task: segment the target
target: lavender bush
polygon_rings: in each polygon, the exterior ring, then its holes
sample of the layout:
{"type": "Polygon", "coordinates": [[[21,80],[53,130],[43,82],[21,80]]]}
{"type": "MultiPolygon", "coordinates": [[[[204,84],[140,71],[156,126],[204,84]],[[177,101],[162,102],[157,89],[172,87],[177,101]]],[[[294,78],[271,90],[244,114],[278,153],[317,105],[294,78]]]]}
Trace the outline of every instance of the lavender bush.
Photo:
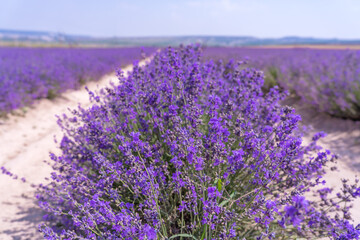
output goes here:
{"type": "Polygon", "coordinates": [[[249,64],[265,71],[266,78],[265,87],[271,87],[276,85],[293,92],[300,96],[303,101],[312,105],[320,111],[328,113],[337,117],[349,118],[356,120],[360,120],[360,51],[352,50],[330,50],[308,49],[284,49],[240,48],[206,48],[205,53],[206,58],[228,59],[232,58],[237,59],[249,59],[249,64]]]}
{"type": "Polygon", "coordinates": [[[140,58],[142,53],[147,54],[154,52],[155,48],[144,48],[141,53],[141,48],[110,48],[104,49],[48,48],[3,48],[0,48],[0,115],[10,112],[11,110],[31,104],[35,99],[44,98],[53,98],[68,89],[75,89],[89,81],[98,79],[103,75],[125,65],[130,64],[135,60],[140,58]]]}
{"type": "Polygon", "coordinates": [[[39,187],[37,197],[40,207],[47,212],[45,223],[40,228],[46,239],[284,239],[300,237],[308,239],[325,236],[335,239],[359,239],[360,229],[350,223],[349,206],[352,199],[360,195],[360,188],[356,185],[343,181],[344,190],[335,197],[330,197],[332,190],[323,186],[324,166],[335,159],[328,151],[321,151],[315,143],[323,134],[317,134],[310,145],[304,147],[297,129],[300,118],[290,107],[282,107],[278,102],[286,96],[273,87],[265,96],[261,90],[264,80],[260,71],[231,62],[225,66],[202,60],[199,47],[190,46],[177,49],[170,48],[158,53],[146,67],[136,66],[126,79],[120,70],[118,76],[121,84],[115,87],[104,89],[101,95],[89,93],[94,105],[88,109],[80,108],[72,111],[71,116],[62,116],[58,122],[65,134],[60,144],[62,154],[58,156],[51,154],[55,169],[50,183],[39,187]],[[312,191],[316,196],[310,199],[304,197],[312,191]]]}

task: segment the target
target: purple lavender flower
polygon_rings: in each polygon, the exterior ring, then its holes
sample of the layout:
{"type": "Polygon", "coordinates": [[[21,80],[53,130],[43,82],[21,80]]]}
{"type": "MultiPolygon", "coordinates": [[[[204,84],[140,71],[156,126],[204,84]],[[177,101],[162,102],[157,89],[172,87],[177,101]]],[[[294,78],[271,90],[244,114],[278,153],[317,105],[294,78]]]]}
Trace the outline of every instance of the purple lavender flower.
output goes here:
{"type": "MultiPolygon", "coordinates": [[[[125,66],[141,56],[140,48],[97,49],[95,48],[88,49],[78,48],[26,48],[0,47],[0,115],[7,113],[15,109],[29,105],[36,99],[45,98],[51,99],[63,92],[69,89],[76,89],[90,81],[97,80],[103,75],[112,71],[121,66],[125,66]]],[[[143,54],[152,54],[156,49],[154,48],[143,48],[143,54]]]]}
{"type": "Polygon", "coordinates": [[[302,101],[313,106],[319,111],[325,112],[333,116],[358,120],[360,119],[360,87],[359,83],[360,75],[360,50],[333,50],[299,48],[289,49],[259,48],[229,48],[209,47],[204,50],[205,58],[220,59],[224,60],[233,59],[247,59],[246,63],[265,72],[265,83],[263,87],[264,91],[269,91],[270,87],[278,86],[295,94],[300,97],[302,101]]]}
{"type": "MultiPolygon", "coordinates": [[[[338,203],[319,206],[302,196],[309,191],[316,192],[317,185],[321,184],[320,178],[324,173],[324,166],[333,159],[330,151],[319,152],[314,142],[308,146],[303,146],[298,130],[299,117],[294,110],[279,103],[286,96],[275,88],[265,93],[262,88],[265,80],[262,72],[235,62],[225,64],[202,60],[200,46],[187,46],[175,49],[169,48],[157,53],[151,63],[144,67],[135,66],[129,77],[125,78],[119,74],[121,84],[105,89],[98,97],[92,92],[93,105],[87,109],[81,108],[71,111],[71,117],[64,115],[57,121],[65,133],[59,147],[63,150],[59,156],[52,154],[54,171],[49,184],[39,188],[37,197],[40,207],[47,212],[46,224],[40,228],[46,239],[61,238],[115,239],[177,239],[181,238],[212,239],[262,239],[287,238],[297,236],[308,238],[327,236],[340,237],[349,232],[357,238],[355,228],[348,223],[348,216],[329,214],[327,208],[339,212],[349,211],[346,205],[342,208],[338,203]]],[[[358,196],[358,186],[344,182],[344,191],[338,199],[347,202],[358,196]]],[[[324,201],[325,189],[319,195],[319,200],[324,201]]]]}

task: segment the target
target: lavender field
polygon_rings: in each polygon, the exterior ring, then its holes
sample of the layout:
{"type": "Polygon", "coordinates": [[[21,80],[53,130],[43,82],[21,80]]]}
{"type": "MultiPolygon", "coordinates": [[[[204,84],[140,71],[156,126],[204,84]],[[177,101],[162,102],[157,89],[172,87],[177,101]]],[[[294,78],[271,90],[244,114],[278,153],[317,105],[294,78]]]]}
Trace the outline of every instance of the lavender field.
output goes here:
{"type": "Polygon", "coordinates": [[[157,49],[153,48],[95,48],[91,49],[79,48],[26,48],[0,47],[0,115],[10,112],[12,110],[32,104],[34,100],[44,98],[52,99],[68,89],[77,89],[90,81],[98,80],[102,76],[107,73],[113,72],[119,68],[133,63],[132,62],[152,53],[157,49]]]}
{"type": "Polygon", "coordinates": [[[229,0],[133,1],[129,0],[85,1],[16,0],[0,2],[0,240],[314,240],[360,240],[360,30],[360,0],[301,1],[229,0]]]}
{"type": "MultiPolygon", "coordinates": [[[[0,216],[4,223],[0,228],[0,237],[10,233],[22,239],[212,239],[360,239],[360,234],[359,180],[353,178],[359,171],[360,128],[359,92],[360,88],[360,52],[347,50],[212,48],[190,45],[176,48],[144,48],[144,53],[149,56],[145,65],[138,65],[135,60],[142,57],[139,49],[2,49],[1,56],[2,101],[3,113],[30,104],[36,99],[61,95],[66,90],[86,85],[121,66],[134,62],[131,72],[116,70],[115,83],[86,93],[92,102],[71,101],[71,111],[57,113],[57,132],[49,131],[40,143],[46,145],[56,132],[58,139],[50,149],[47,166],[39,164],[48,153],[46,146],[32,152],[33,145],[14,156],[13,150],[0,152],[6,158],[1,162],[3,175],[0,190],[7,194],[12,181],[19,187],[26,184],[32,202],[33,217],[29,218],[23,204],[21,214],[26,216],[16,220],[17,212],[0,216]],[[15,229],[10,226],[19,222],[32,228],[25,231],[15,229]],[[29,171],[24,170],[27,158],[36,159],[37,169],[28,163],[29,171]],[[326,129],[320,129],[330,121],[334,128],[326,138],[326,129]],[[308,123],[316,128],[309,131],[304,128],[308,123]],[[343,138],[351,142],[341,145],[343,138]],[[48,180],[38,178],[46,175],[48,180]]],[[[18,122],[26,124],[17,116],[13,122],[5,122],[6,131],[0,132],[0,143],[4,143],[15,134],[20,134],[18,122]]],[[[35,115],[39,109],[34,103],[34,111],[26,114],[24,120],[31,114],[35,115]]]]}
{"type": "Polygon", "coordinates": [[[318,111],[325,112],[336,117],[360,120],[360,50],[354,50],[315,49],[305,48],[281,49],[261,48],[206,48],[204,51],[205,58],[228,60],[240,60],[248,62],[248,66],[254,67],[263,70],[265,74],[265,87],[269,88],[277,85],[288,92],[296,94],[304,102],[313,105],[318,111]]]}

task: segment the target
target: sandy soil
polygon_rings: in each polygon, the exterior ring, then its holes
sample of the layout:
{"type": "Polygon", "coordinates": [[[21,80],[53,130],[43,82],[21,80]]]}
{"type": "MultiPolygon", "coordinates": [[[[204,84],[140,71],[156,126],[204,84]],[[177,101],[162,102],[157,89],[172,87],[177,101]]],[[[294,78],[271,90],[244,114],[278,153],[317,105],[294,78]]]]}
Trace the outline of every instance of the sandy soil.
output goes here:
{"type": "MultiPolygon", "coordinates": [[[[339,157],[336,165],[339,171],[328,171],[324,178],[328,187],[331,187],[338,191],[342,186],[341,179],[348,179],[353,183],[356,177],[360,178],[360,121],[346,120],[332,117],[325,113],[319,113],[312,107],[306,104],[302,104],[298,98],[292,97],[287,100],[283,103],[295,108],[297,114],[300,114],[302,118],[302,125],[306,126],[307,130],[303,138],[304,143],[309,143],[314,134],[320,131],[327,133],[327,136],[317,143],[325,149],[329,149],[332,153],[336,153],[339,157]]],[[[353,208],[351,212],[353,217],[354,223],[360,224],[360,199],[353,202],[353,208]]]]}
{"type": "MultiPolygon", "coordinates": [[[[53,101],[44,99],[39,101],[23,115],[13,116],[6,120],[0,120],[0,166],[4,166],[21,177],[25,177],[28,182],[36,184],[43,182],[45,177],[49,176],[51,169],[44,161],[48,158],[48,152],[59,152],[53,140],[55,135],[61,138],[61,133],[56,124],[56,115],[67,113],[69,109],[76,108],[78,104],[89,107],[88,93],[83,89],[76,91],[69,91],[53,101]]],[[[315,132],[324,131],[329,135],[320,143],[323,147],[329,149],[341,155],[339,162],[339,172],[332,172],[326,176],[327,182],[332,186],[338,188],[341,178],[354,178],[356,174],[360,175],[360,122],[333,118],[323,113],[318,113],[309,106],[303,105],[296,99],[290,99],[286,103],[295,107],[298,113],[302,115],[304,125],[308,125],[310,129],[303,139],[307,142],[315,132]]],[[[41,239],[41,235],[37,231],[37,227],[41,221],[42,211],[34,204],[33,196],[34,192],[30,185],[0,174],[0,239],[4,240],[11,239],[41,239]]],[[[99,82],[88,84],[89,90],[95,90],[110,84],[110,82],[117,82],[117,78],[113,75],[104,76],[99,82]]],[[[360,222],[360,201],[356,201],[353,213],[356,222],[360,222]]],[[[129,71],[132,67],[127,67],[124,71],[129,71]]]]}
{"type": "MultiPolygon", "coordinates": [[[[40,234],[37,231],[37,226],[41,223],[42,215],[40,210],[34,202],[34,190],[29,183],[36,184],[44,182],[45,177],[49,176],[51,169],[44,161],[49,159],[49,152],[59,152],[54,141],[54,135],[60,140],[62,135],[60,130],[56,123],[57,118],[55,116],[64,113],[69,113],[68,109],[74,109],[80,104],[84,107],[89,106],[90,103],[87,91],[84,88],[76,91],[69,91],[54,100],[42,99],[36,103],[23,114],[19,111],[7,119],[0,119],[0,166],[4,166],[13,173],[20,177],[25,177],[28,183],[25,184],[19,180],[14,180],[7,176],[0,174],[0,240],[12,239],[16,240],[29,239],[42,239],[40,234]]],[[[110,85],[111,82],[116,83],[119,79],[113,74],[102,77],[101,81],[89,83],[88,88],[93,91],[110,85]]],[[[126,72],[131,70],[131,66],[122,69],[126,72]]],[[[144,60],[139,64],[145,64],[144,60]]]]}

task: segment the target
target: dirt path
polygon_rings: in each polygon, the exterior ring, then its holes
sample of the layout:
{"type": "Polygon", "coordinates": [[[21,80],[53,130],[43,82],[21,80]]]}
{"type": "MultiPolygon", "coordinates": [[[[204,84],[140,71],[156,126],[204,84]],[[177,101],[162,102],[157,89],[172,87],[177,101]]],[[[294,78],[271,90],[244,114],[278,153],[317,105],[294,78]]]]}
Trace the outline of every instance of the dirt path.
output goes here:
{"type": "MultiPolygon", "coordinates": [[[[324,149],[328,149],[339,156],[337,163],[338,171],[332,172],[333,171],[328,171],[324,178],[329,186],[339,190],[341,186],[341,179],[348,179],[352,182],[354,182],[355,178],[360,176],[360,121],[355,122],[355,121],[336,118],[330,116],[324,113],[320,113],[310,106],[302,103],[296,98],[291,98],[285,101],[285,104],[289,105],[295,108],[297,114],[300,114],[302,118],[302,124],[308,128],[306,133],[303,139],[305,143],[310,142],[313,135],[320,131],[327,133],[326,137],[319,141],[319,143],[324,149]]],[[[360,224],[360,198],[353,202],[354,207],[351,212],[352,213],[355,224],[360,224]]]]}
{"type": "MultiPolygon", "coordinates": [[[[90,103],[87,91],[84,88],[76,91],[69,91],[52,101],[43,99],[34,104],[23,116],[12,116],[8,119],[0,121],[0,166],[4,166],[15,174],[26,179],[30,183],[37,184],[44,182],[44,178],[49,176],[51,169],[44,161],[49,159],[49,152],[58,152],[54,139],[55,135],[59,140],[62,135],[60,130],[56,123],[56,115],[69,112],[68,109],[74,109],[80,104],[84,107],[89,106],[90,103]]],[[[30,184],[25,184],[18,180],[14,180],[7,176],[0,174],[0,240],[15,239],[42,239],[41,235],[37,232],[37,227],[41,221],[42,217],[41,211],[34,202],[34,191],[30,184]]],[[[114,73],[103,77],[99,82],[92,82],[87,85],[89,89],[93,91],[110,85],[111,81],[116,84],[118,80],[114,73]]],[[[125,73],[131,70],[132,66],[122,69],[125,73]]],[[[145,60],[139,63],[145,65],[145,60]]]]}

